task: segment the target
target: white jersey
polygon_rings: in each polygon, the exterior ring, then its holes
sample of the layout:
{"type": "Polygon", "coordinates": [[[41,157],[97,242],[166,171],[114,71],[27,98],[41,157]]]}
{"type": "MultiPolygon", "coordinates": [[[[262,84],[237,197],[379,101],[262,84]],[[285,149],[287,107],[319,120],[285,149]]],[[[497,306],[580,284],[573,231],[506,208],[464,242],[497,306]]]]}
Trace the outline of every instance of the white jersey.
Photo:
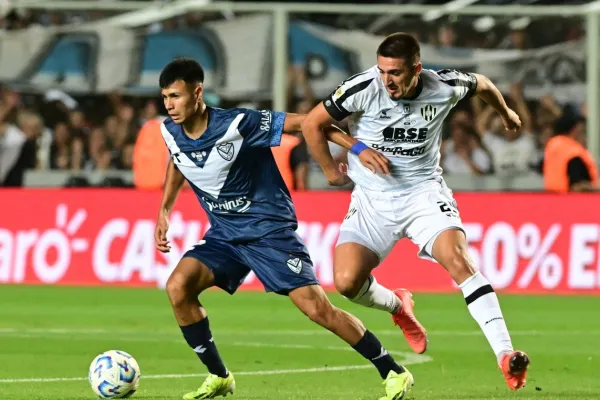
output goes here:
{"type": "Polygon", "coordinates": [[[380,152],[390,159],[392,166],[390,176],[384,176],[373,173],[361,163],[356,155],[348,154],[349,177],[359,186],[369,190],[382,191],[404,190],[429,179],[441,180],[440,154],[443,121],[457,102],[475,92],[477,81],[474,75],[453,70],[434,71],[425,69],[421,72],[416,92],[413,98],[391,99],[380,76],[377,65],[346,80],[324,101],[324,105],[329,114],[338,121],[351,115],[350,134],[370,147],[380,152]]]}

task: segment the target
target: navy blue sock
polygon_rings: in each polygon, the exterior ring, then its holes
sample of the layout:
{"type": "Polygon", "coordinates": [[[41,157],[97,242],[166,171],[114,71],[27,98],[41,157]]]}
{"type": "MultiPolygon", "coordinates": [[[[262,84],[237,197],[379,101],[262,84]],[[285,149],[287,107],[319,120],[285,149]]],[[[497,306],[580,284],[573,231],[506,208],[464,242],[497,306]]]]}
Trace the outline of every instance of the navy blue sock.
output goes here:
{"type": "Polygon", "coordinates": [[[188,345],[196,352],[202,363],[206,365],[210,373],[223,378],[228,376],[228,372],[219,354],[210,331],[208,317],[206,317],[200,321],[186,326],[179,326],[188,345]]]}
{"type": "Polygon", "coordinates": [[[386,379],[389,372],[394,371],[399,374],[405,371],[403,367],[396,363],[389,353],[384,348],[376,336],[367,330],[361,339],[353,348],[365,358],[372,362],[377,369],[382,378],[386,379]]]}

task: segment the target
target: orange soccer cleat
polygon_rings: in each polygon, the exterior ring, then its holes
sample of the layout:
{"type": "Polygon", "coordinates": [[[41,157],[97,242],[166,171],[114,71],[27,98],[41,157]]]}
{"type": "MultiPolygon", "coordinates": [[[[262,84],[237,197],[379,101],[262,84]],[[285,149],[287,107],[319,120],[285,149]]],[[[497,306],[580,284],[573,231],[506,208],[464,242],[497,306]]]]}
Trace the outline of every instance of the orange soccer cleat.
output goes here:
{"type": "Polygon", "coordinates": [[[530,363],[529,357],[523,351],[512,351],[514,352],[502,356],[500,363],[500,367],[507,384],[511,390],[517,390],[525,386],[527,370],[530,363]]]}
{"type": "Polygon", "coordinates": [[[394,314],[392,314],[392,318],[395,324],[396,325],[400,326],[407,341],[412,350],[418,354],[421,354],[425,352],[427,348],[427,333],[425,329],[417,320],[413,313],[414,303],[412,299],[412,295],[407,289],[397,289],[394,293],[396,294],[402,303],[402,307],[394,314]]]}

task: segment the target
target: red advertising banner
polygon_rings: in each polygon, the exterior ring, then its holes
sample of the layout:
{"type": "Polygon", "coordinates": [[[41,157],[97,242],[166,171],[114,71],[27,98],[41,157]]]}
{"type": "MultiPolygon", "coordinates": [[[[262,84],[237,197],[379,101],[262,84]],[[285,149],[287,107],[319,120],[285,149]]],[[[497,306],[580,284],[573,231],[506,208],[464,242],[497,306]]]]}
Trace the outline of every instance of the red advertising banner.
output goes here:
{"type": "MultiPolygon", "coordinates": [[[[209,226],[205,215],[192,192],[183,191],[171,216],[169,235],[173,246],[169,255],[155,251],[153,235],[161,193],[116,189],[0,190],[0,283],[29,284],[156,286],[163,287],[172,269],[185,251],[200,239],[209,226]]],[[[471,254],[475,262],[497,290],[523,293],[600,294],[600,196],[581,194],[566,195],[493,193],[457,193],[456,197],[467,234],[471,254]]],[[[346,213],[350,197],[348,192],[308,192],[293,195],[299,220],[299,234],[305,241],[313,259],[318,278],[325,288],[333,289],[333,253],[341,222],[346,213]]],[[[458,290],[439,264],[417,258],[417,248],[409,240],[402,240],[374,274],[387,287],[405,287],[417,292],[442,292],[458,290]]],[[[255,277],[251,274],[242,287],[246,289],[263,289],[255,277]]]]}

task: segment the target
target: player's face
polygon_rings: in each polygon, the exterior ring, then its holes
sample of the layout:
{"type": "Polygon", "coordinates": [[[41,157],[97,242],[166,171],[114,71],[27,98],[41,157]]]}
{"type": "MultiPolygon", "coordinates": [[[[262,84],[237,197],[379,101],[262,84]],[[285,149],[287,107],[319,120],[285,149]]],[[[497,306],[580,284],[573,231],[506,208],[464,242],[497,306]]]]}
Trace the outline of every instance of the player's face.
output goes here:
{"type": "Polygon", "coordinates": [[[380,74],[382,80],[390,97],[395,100],[399,99],[407,95],[413,89],[417,86],[418,81],[418,77],[422,69],[422,64],[418,61],[415,63],[409,63],[403,59],[378,56],[377,61],[380,74]]]}
{"type": "Polygon", "coordinates": [[[161,90],[161,92],[166,110],[175,123],[180,124],[195,113],[202,104],[202,87],[200,84],[196,85],[186,83],[182,80],[177,80],[166,88],[161,90]]]}

